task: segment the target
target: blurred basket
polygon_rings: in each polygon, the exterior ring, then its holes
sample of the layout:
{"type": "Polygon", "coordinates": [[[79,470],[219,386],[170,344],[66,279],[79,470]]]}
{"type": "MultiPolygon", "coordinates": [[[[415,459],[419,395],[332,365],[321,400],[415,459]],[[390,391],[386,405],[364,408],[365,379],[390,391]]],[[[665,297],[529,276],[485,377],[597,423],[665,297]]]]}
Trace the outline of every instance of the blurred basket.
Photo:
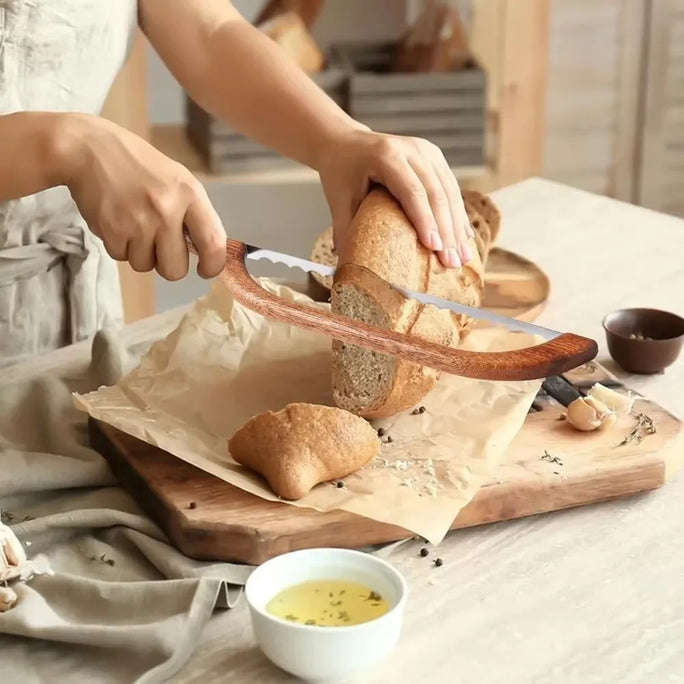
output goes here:
{"type": "MultiPolygon", "coordinates": [[[[187,138],[199,153],[211,172],[217,174],[246,172],[293,166],[297,163],[251,140],[234,129],[228,124],[215,118],[204,110],[186,94],[186,113],[185,128],[187,138]]],[[[343,69],[334,67],[309,75],[326,93],[344,109],[346,109],[346,75],[343,69]]]]}

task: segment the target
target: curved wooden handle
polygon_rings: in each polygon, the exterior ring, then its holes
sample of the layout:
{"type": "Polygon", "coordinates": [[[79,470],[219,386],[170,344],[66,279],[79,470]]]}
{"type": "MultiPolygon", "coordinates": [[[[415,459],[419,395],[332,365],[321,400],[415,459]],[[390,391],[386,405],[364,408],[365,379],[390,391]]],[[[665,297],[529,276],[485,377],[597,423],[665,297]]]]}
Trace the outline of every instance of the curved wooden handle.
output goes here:
{"type": "Polygon", "coordinates": [[[340,315],[284,300],[265,290],[250,275],[245,265],[247,249],[243,243],[227,239],[227,264],[219,277],[239,303],[264,316],[313,331],[333,338],[386,353],[402,356],[419,365],[431,367],[452,374],[476,379],[514,381],[545,378],[569,371],[595,358],[598,352],[597,344],[593,340],[572,334],[564,334],[548,342],[518,350],[502,352],[474,352],[447,347],[349,319],[340,315]]]}

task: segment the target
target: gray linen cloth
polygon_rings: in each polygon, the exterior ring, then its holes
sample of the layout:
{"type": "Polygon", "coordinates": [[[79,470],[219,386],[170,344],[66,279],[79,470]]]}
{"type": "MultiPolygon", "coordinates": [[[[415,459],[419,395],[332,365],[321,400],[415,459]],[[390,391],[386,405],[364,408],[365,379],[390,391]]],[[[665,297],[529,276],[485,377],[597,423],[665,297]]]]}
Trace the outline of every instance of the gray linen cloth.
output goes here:
{"type": "Polygon", "coordinates": [[[85,415],[74,410],[70,391],[86,391],[114,382],[139,359],[139,352],[119,348],[116,330],[101,331],[94,340],[90,368],[78,378],[44,377],[24,382],[4,384],[0,370],[0,504],[4,519],[25,546],[29,558],[45,554],[55,574],[36,575],[26,583],[12,584],[19,598],[15,607],[0,616],[0,653],[3,684],[55,681],[148,683],[168,680],[185,664],[201,636],[203,627],[217,611],[224,612],[234,605],[251,570],[249,566],[220,563],[199,563],[182,555],[115,480],[105,460],[88,446],[85,415]]]}

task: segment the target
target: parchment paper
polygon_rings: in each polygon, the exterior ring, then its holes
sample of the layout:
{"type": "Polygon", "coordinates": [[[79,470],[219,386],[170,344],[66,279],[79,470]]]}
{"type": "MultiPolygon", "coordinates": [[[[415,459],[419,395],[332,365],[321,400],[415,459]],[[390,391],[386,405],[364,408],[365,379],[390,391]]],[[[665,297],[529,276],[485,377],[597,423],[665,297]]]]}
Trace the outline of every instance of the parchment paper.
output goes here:
{"type": "MultiPolygon", "coordinates": [[[[216,283],[205,297],[197,301],[172,333],[152,346],[136,368],[115,385],[84,395],[74,394],[76,406],[93,417],[160,448],[236,486],[268,500],[279,500],[261,477],[235,463],[228,454],[226,441],[236,429],[259,412],[281,409],[290,402],[307,402],[332,405],[330,380],[331,338],[264,318],[234,301],[223,285],[216,283]]],[[[457,514],[491,478],[521,425],[541,383],[537,381],[511,383],[478,381],[444,374],[437,386],[422,402],[426,412],[414,415],[411,411],[373,424],[384,428],[393,441],[383,444],[379,458],[345,479],[344,489],[325,482],[298,501],[283,504],[308,507],[322,511],[341,509],[389,524],[398,525],[436,544],[444,538],[457,514]]],[[[538,342],[533,337],[498,329],[472,331],[464,346],[477,351],[520,348],[538,342]]],[[[328,307],[284,286],[262,278],[261,285],[281,297],[320,307],[328,307]]]]}

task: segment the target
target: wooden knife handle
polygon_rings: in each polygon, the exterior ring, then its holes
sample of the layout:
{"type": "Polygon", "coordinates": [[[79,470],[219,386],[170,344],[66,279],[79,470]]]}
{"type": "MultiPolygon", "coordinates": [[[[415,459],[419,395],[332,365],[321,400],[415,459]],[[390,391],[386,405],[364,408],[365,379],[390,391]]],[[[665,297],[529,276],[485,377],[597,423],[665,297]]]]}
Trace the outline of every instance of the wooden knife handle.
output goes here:
{"type": "Polygon", "coordinates": [[[548,342],[521,349],[502,352],[475,352],[447,347],[367,324],[330,312],[284,300],[265,290],[250,275],[245,264],[247,249],[243,243],[228,238],[226,247],[227,257],[226,266],[219,277],[238,302],[250,309],[269,318],[300,327],[346,342],[373,349],[379,352],[402,356],[419,365],[432,367],[451,374],[478,379],[509,381],[540,379],[562,374],[595,358],[599,349],[595,341],[568,332],[548,342]]]}

